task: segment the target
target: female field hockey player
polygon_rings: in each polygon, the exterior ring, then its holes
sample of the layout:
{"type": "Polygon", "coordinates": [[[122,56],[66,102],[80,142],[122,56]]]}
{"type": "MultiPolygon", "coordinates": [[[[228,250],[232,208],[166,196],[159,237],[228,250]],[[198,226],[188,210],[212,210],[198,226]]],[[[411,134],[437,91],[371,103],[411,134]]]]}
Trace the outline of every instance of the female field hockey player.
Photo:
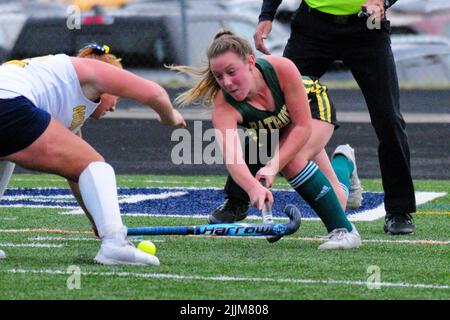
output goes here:
{"type": "MultiPolygon", "coordinates": [[[[119,59],[109,53],[109,47],[91,44],[81,50],[77,57],[70,57],[64,54],[60,54],[4,63],[0,68],[0,161],[4,161],[0,175],[0,196],[4,191],[15,164],[36,171],[58,174],[68,180],[75,197],[88,215],[101,240],[101,247],[94,259],[97,263],[106,264],[159,265],[158,258],[137,249],[126,238],[127,230],[122,221],[119,209],[114,170],[97,151],[81,138],[80,129],[89,117],[99,119],[109,111],[114,111],[119,97],[129,98],[148,106],[158,112],[160,124],[183,127],[187,126],[184,119],[173,107],[165,90],[156,83],[139,77],[123,69],[119,59]]],[[[5,253],[0,250],[0,257],[5,257],[5,253]]]]}
{"type": "MultiPolygon", "coordinates": [[[[234,181],[248,194],[251,203],[261,211],[266,200],[273,204],[273,196],[269,189],[260,184],[260,180],[265,180],[267,187],[272,185],[277,174],[281,173],[291,185],[315,211],[324,223],[328,231],[327,241],[319,246],[319,250],[358,248],[361,244],[361,238],[354,225],[349,222],[344,212],[345,202],[339,202],[336,192],[342,193],[339,183],[324,149],[324,145],[318,141],[330,138],[334,127],[330,124],[331,130],[324,130],[319,120],[312,120],[306,90],[299,71],[291,61],[283,57],[267,56],[256,60],[249,42],[227,30],[221,30],[216,35],[207,53],[208,65],[203,69],[184,66],[172,66],[172,70],[198,75],[200,79],[194,87],[178,97],[176,101],[182,105],[195,101],[205,102],[214,105],[212,120],[224,158],[235,160],[226,162],[226,166],[234,181]],[[244,161],[237,131],[238,125],[251,129],[279,129],[280,135],[279,147],[273,158],[264,165],[254,176],[244,161]]],[[[351,175],[353,168],[348,168],[347,173],[347,184],[351,175]]]]}

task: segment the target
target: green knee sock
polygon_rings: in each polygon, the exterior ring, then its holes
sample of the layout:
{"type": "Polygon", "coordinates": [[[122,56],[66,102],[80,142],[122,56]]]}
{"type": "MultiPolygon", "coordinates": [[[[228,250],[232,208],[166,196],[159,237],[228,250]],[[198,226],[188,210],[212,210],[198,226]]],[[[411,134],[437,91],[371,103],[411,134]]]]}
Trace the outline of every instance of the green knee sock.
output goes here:
{"type": "Polygon", "coordinates": [[[350,184],[350,177],[354,169],[354,165],[353,164],[348,158],[343,155],[337,155],[331,160],[331,164],[336,174],[341,186],[343,189],[348,199],[350,184]]]}
{"type": "Polygon", "coordinates": [[[351,224],[348,220],[330,183],[326,177],[320,169],[315,163],[310,161],[304,169],[296,176],[289,180],[290,184],[297,192],[313,209],[324,223],[329,233],[336,228],[346,228],[349,232],[353,229],[351,224]]]}

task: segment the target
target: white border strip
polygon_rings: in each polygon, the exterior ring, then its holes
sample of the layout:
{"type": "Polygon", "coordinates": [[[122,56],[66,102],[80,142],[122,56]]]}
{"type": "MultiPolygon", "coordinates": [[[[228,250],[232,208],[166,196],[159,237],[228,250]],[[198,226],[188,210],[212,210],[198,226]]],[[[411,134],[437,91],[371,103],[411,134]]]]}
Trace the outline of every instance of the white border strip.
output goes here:
{"type": "MultiPolygon", "coordinates": [[[[352,214],[347,216],[350,221],[373,221],[383,217],[387,214],[384,208],[384,202],[377,207],[373,209],[365,211],[366,212],[356,214],[352,214]]],[[[416,192],[416,205],[420,205],[433,200],[440,197],[447,195],[447,192],[416,192]]],[[[122,214],[122,216],[142,217],[146,216],[151,217],[165,217],[188,218],[205,218],[205,215],[201,215],[197,214],[191,215],[165,214],[163,215],[157,214],[132,213],[128,214],[122,214]]],[[[246,219],[258,220],[262,218],[257,215],[249,215],[246,219]]],[[[82,211],[74,211],[64,212],[58,214],[82,214],[82,211]]],[[[302,218],[302,220],[307,221],[314,221],[321,220],[318,218],[302,218]]],[[[281,220],[279,221],[288,220],[285,218],[277,217],[273,220],[281,220]]]]}
{"type": "MultiPolygon", "coordinates": [[[[367,240],[362,240],[363,243],[376,243],[374,244],[381,243],[404,244],[415,244],[438,245],[450,245],[450,241],[428,240],[397,240],[377,239],[365,239],[367,240]]],[[[281,240],[286,240],[309,241],[319,241],[323,242],[325,240],[317,237],[286,237],[281,240]]]]}
{"type": "MultiPolygon", "coordinates": [[[[351,221],[371,221],[376,220],[385,216],[386,212],[384,208],[384,202],[375,208],[365,211],[361,213],[348,215],[348,219],[351,221]]],[[[161,194],[141,195],[130,196],[129,198],[119,200],[119,203],[133,203],[148,199],[165,199],[171,197],[181,196],[187,193],[179,190],[178,192],[165,192],[161,194]]],[[[416,205],[420,205],[446,195],[446,192],[415,192],[416,200],[416,205]]],[[[84,214],[77,204],[73,206],[54,206],[50,207],[43,205],[39,205],[25,206],[28,208],[42,208],[42,207],[54,209],[66,209],[70,211],[57,212],[60,215],[80,215],[84,214]]],[[[135,213],[128,214],[122,214],[123,216],[138,217],[172,217],[195,218],[204,218],[205,215],[196,214],[190,215],[164,214],[166,215],[155,214],[135,213]]],[[[151,189],[170,190],[176,189],[195,190],[217,190],[220,188],[209,188],[181,187],[177,188],[153,188],[151,189]]],[[[0,205],[0,207],[25,207],[22,205],[0,205]]],[[[250,215],[248,219],[260,219],[260,217],[256,215],[250,215]]],[[[305,221],[312,220],[319,220],[319,218],[301,218],[305,221]]],[[[281,191],[296,192],[292,190],[283,190],[281,191]]],[[[121,188],[124,189],[133,189],[131,188],[121,188]]],[[[286,220],[283,218],[279,218],[277,219],[286,220]]]]}
{"type": "MultiPolygon", "coordinates": [[[[333,285],[342,285],[346,286],[350,285],[357,286],[375,286],[403,288],[426,289],[431,289],[450,290],[450,285],[421,284],[398,282],[370,282],[355,280],[335,280],[331,279],[327,280],[313,279],[287,278],[266,278],[252,277],[221,276],[204,276],[167,274],[155,273],[143,273],[121,272],[81,272],[81,276],[96,276],[109,277],[113,276],[118,277],[130,277],[144,279],[167,279],[183,281],[208,281],[231,282],[261,282],[284,283],[316,284],[333,285]]],[[[32,269],[28,270],[24,269],[12,269],[8,270],[0,270],[0,272],[4,272],[16,274],[25,274],[29,273],[36,274],[61,275],[70,275],[72,274],[61,270],[53,270],[49,269],[41,270],[32,269]]]]}
{"type": "MultiPolygon", "coordinates": [[[[349,215],[348,217],[350,221],[372,221],[380,218],[385,216],[386,212],[384,208],[384,202],[377,207],[359,214],[353,215],[349,215]]],[[[416,200],[416,205],[419,205],[435,199],[446,195],[446,192],[415,192],[416,200]]]]}
{"type": "MultiPolygon", "coordinates": [[[[31,237],[27,240],[34,241],[83,241],[93,241],[98,242],[101,240],[99,239],[94,237],[90,238],[84,237],[46,237],[39,236],[35,237],[31,237]]],[[[129,236],[128,239],[135,242],[143,240],[143,237],[137,236],[129,236]]],[[[161,243],[166,242],[164,239],[153,239],[150,241],[161,243]]]]}
{"type": "Polygon", "coordinates": [[[97,242],[101,240],[99,239],[94,237],[90,238],[84,237],[47,237],[38,236],[34,237],[29,237],[28,240],[31,241],[95,241],[97,242]]]}

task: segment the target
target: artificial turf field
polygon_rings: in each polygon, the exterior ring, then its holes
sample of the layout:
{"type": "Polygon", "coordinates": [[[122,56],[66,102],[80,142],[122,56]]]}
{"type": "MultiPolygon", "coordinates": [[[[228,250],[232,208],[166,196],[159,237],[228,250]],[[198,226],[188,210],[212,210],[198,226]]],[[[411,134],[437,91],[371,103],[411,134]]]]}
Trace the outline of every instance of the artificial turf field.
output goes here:
{"type": "MultiPolygon", "coordinates": [[[[93,235],[87,217],[77,214],[70,215],[60,214],[74,209],[15,207],[0,207],[0,248],[6,252],[8,258],[0,260],[0,299],[54,299],[197,300],[322,300],[326,299],[391,300],[431,299],[448,300],[450,296],[450,198],[448,194],[419,206],[415,216],[416,230],[413,236],[391,236],[383,233],[383,218],[372,221],[354,221],[363,239],[363,246],[356,250],[320,252],[316,249],[320,243],[318,237],[327,233],[321,221],[304,220],[298,232],[273,244],[259,238],[202,237],[196,236],[160,236],[144,237],[156,244],[161,266],[101,266],[92,262],[100,243],[93,235]]],[[[192,177],[127,175],[118,177],[118,188],[182,187],[224,187],[225,177],[218,176],[192,177]]],[[[130,227],[158,225],[197,225],[206,223],[206,217],[156,216],[123,216],[124,223],[130,227]]],[[[37,174],[15,174],[8,188],[67,188],[65,181],[57,176],[37,174]]],[[[416,191],[449,192],[450,181],[415,181],[416,191]]],[[[382,191],[380,180],[361,180],[365,191],[382,191]]],[[[280,178],[273,189],[290,189],[280,178]]],[[[133,237],[132,242],[137,244],[141,239],[133,237]]]]}

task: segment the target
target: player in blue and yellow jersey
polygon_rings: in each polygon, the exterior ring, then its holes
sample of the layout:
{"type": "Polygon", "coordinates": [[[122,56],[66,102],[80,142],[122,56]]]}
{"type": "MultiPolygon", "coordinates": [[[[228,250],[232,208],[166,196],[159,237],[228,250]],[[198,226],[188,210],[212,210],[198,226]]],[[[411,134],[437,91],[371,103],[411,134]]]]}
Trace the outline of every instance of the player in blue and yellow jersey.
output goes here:
{"type": "MultiPolygon", "coordinates": [[[[4,161],[0,168],[0,196],[4,192],[15,164],[32,170],[57,174],[67,179],[75,196],[87,214],[102,241],[101,247],[95,258],[96,262],[104,264],[130,264],[159,265],[158,258],[137,249],[126,240],[127,231],[121,220],[118,202],[114,170],[97,151],[81,138],[80,129],[88,118],[100,119],[107,111],[113,111],[119,97],[130,98],[148,106],[158,113],[162,124],[184,127],[186,124],[179,112],[174,109],[165,90],[156,83],[139,77],[122,69],[120,60],[110,53],[108,47],[92,44],[81,50],[78,58],[60,54],[23,60],[9,61],[0,66],[0,163],[4,161]]],[[[1,250],[0,257],[5,257],[5,253],[1,250]]]]}
{"type": "MultiPolygon", "coordinates": [[[[227,30],[221,30],[216,35],[207,53],[209,64],[203,70],[185,66],[176,66],[171,68],[177,71],[202,75],[198,83],[191,89],[179,96],[176,101],[183,105],[193,101],[202,101],[214,105],[212,119],[218,141],[225,160],[226,166],[233,179],[247,194],[251,204],[262,210],[265,200],[271,205],[274,200],[271,192],[267,187],[272,186],[277,174],[281,173],[291,185],[315,211],[324,223],[329,233],[326,242],[320,245],[319,250],[358,248],[361,244],[361,238],[354,225],[349,222],[344,212],[345,203],[340,203],[335,191],[342,192],[321,140],[328,140],[334,130],[332,125],[330,131],[322,131],[321,126],[312,123],[311,113],[306,90],[299,71],[289,59],[272,56],[256,59],[248,41],[227,30]],[[279,130],[278,146],[272,158],[253,175],[245,161],[239,142],[238,125],[258,132],[279,130]],[[266,186],[261,185],[261,180],[265,180],[266,186]],[[330,175],[331,179],[327,178],[324,172],[330,175]]],[[[349,178],[351,171],[347,172],[349,178]]]]}

